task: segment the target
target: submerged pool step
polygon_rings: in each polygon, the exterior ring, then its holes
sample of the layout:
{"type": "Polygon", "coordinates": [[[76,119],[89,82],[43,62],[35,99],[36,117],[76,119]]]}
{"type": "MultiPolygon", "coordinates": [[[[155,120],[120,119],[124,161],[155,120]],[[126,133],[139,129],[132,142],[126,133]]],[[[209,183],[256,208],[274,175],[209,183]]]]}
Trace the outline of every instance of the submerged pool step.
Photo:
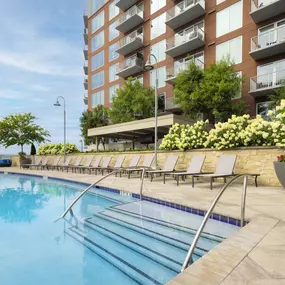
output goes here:
{"type": "Polygon", "coordinates": [[[105,235],[100,232],[85,226],[83,229],[71,228],[67,231],[69,235],[81,242],[92,251],[100,256],[133,278],[141,284],[160,285],[165,284],[177,274],[177,271],[162,264],[157,260],[151,259],[150,257],[138,252],[123,244],[105,235]]]}
{"type": "MultiPolygon", "coordinates": [[[[130,227],[134,227],[141,230],[146,231],[151,233],[165,238],[176,245],[181,247],[183,249],[188,250],[190,245],[194,238],[194,234],[183,231],[157,223],[153,223],[153,221],[143,220],[138,216],[136,217],[123,213],[107,210],[94,214],[94,216],[102,216],[109,219],[128,225],[130,227]]],[[[213,240],[209,238],[201,237],[198,243],[197,250],[201,252],[202,255],[220,243],[219,241],[213,240]]]]}

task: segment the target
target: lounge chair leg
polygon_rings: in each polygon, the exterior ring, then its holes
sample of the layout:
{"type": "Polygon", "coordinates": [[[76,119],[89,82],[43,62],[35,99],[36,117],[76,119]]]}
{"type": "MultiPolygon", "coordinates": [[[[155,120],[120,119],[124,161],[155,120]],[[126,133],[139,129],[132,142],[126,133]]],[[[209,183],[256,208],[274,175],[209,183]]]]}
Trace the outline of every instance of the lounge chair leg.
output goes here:
{"type": "Polygon", "coordinates": [[[224,177],[224,183],[226,183],[226,177],[224,177]]]}
{"type": "Polygon", "coordinates": [[[258,181],[257,183],[258,176],[255,176],[255,186],[258,187],[258,181]]]}
{"type": "Polygon", "coordinates": [[[195,177],[193,175],[192,177],[192,188],[194,188],[194,181],[195,177]]]}
{"type": "Polygon", "coordinates": [[[213,180],[214,180],[212,176],[210,179],[210,190],[212,190],[213,186],[213,180]]]}
{"type": "Polygon", "coordinates": [[[179,175],[176,176],[177,186],[179,186],[179,175]]]}
{"type": "Polygon", "coordinates": [[[164,173],[163,178],[163,184],[165,184],[165,180],[166,176],[164,173]]]}
{"type": "Polygon", "coordinates": [[[153,174],[150,174],[151,181],[152,183],[153,178],[153,174]]]}

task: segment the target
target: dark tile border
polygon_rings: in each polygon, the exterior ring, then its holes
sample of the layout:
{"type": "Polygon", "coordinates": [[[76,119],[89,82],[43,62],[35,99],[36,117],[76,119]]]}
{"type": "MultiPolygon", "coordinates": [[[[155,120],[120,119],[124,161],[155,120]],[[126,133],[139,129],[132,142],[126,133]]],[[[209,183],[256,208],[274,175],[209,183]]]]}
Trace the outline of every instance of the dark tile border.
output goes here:
{"type": "MultiPolygon", "coordinates": [[[[206,211],[182,205],[175,203],[162,200],[143,195],[142,200],[172,208],[182,211],[201,216],[206,216],[206,211]]],[[[0,175],[6,173],[13,175],[28,176],[32,177],[41,178],[48,177],[48,180],[53,180],[67,182],[80,185],[86,186],[86,187],[90,185],[90,183],[79,182],[77,181],[60,178],[58,178],[47,176],[31,174],[25,174],[14,172],[5,171],[0,171],[0,175]]],[[[211,219],[219,221],[225,223],[240,227],[241,223],[240,219],[237,219],[219,214],[213,213],[210,218],[211,219]]],[[[121,195],[123,193],[128,193],[132,198],[136,199],[140,199],[140,195],[136,193],[133,193],[116,189],[103,186],[95,186],[95,188],[105,191],[110,192],[121,195]]],[[[249,223],[245,220],[245,224],[249,223]]]]}

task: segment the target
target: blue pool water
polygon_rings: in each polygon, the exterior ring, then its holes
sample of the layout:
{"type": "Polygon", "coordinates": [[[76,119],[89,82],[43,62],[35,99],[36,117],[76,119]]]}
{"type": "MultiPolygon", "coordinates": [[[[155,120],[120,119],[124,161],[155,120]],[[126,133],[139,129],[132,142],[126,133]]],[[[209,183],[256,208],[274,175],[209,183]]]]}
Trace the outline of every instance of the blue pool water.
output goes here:
{"type": "MultiPolygon", "coordinates": [[[[160,285],[165,284],[179,273],[195,231],[200,225],[202,217],[180,211],[144,201],[139,201],[131,197],[96,189],[82,198],[74,208],[76,220],[69,216],[66,220],[61,220],[56,223],[53,222],[79,194],[85,187],[77,184],[42,179],[25,176],[7,175],[0,174],[0,284],[15,285],[92,285],[132,285],[136,284],[147,285],[160,285]]],[[[235,231],[237,227],[216,221],[210,220],[208,225],[195,253],[194,259],[201,257],[235,231]]]]}

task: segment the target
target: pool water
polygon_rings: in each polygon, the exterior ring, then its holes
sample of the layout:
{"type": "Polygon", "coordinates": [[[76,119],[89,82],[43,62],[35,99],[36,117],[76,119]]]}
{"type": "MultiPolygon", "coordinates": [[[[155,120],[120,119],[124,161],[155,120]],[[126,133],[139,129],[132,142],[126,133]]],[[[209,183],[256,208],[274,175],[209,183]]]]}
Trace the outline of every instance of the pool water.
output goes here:
{"type": "MultiPolygon", "coordinates": [[[[69,214],[66,220],[53,221],[61,215],[66,208],[85,187],[81,185],[25,176],[9,175],[0,174],[0,284],[15,285],[66,285],[104,285],[165,284],[179,273],[187,252],[195,233],[201,222],[202,217],[144,201],[138,201],[130,196],[122,195],[97,189],[86,195],[74,206],[73,210],[76,218],[72,218],[69,214]]],[[[234,226],[216,221],[210,220],[195,252],[194,261],[205,254],[238,229],[234,226]]]]}

